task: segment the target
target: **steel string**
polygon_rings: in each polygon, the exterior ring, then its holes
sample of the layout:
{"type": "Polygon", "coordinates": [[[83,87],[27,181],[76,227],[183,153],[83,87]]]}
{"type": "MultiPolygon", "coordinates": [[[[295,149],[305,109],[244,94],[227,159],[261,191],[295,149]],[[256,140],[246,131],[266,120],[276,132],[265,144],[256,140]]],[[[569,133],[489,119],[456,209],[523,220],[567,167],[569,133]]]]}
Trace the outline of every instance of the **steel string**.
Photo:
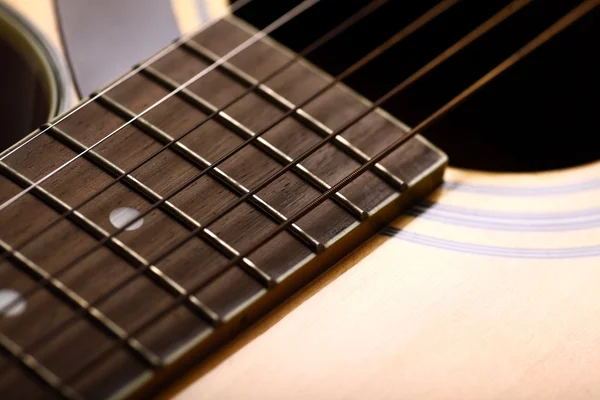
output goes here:
{"type": "MultiPolygon", "coordinates": [[[[158,52],[135,68],[118,78],[103,89],[60,117],[37,133],[17,144],[11,148],[4,154],[0,158],[0,162],[26,145],[44,133],[50,128],[55,126],[86,106],[102,95],[106,93],[143,69],[166,55],[186,41],[216,23],[219,19],[204,23],[197,29],[181,37],[158,52]]],[[[232,13],[254,0],[240,0],[230,7],[232,13]]]]}
{"type": "MultiPolygon", "coordinates": [[[[383,53],[381,47],[389,48],[394,44],[423,25],[444,11],[457,2],[457,0],[450,0],[440,3],[414,21],[380,46],[367,55],[364,59],[369,61],[383,53]]],[[[107,299],[142,274],[146,268],[140,268],[130,278],[126,279],[90,304],[93,306],[107,299]]],[[[261,187],[254,189],[245,195],[241,197],[227,209],[214,217],[200,228],[200,230],[215,222],[232,209],[245,201],[250,193],[254,194],[263,188],[261,187]]],[[[304,158],[308,156],[318,149],[313,148],[323,146],[340,133],[335,132],[312,148],[308,150],[303,154],[304,158]]],[[[60,326],[43,337],[31,345],[30,348],[35,348],[40,343],[44,342],[48,337],[52,337],[59,329],[64,329],[64,326],[60,326]]],[[[103,239],[94,247],[73,261],[68,265],[72,265],[84,258],[92,251],[107,240],[108,238],[103,239]]],[[[316,94],[312,96],[304,102],[296,106],[296,110],[311,101],[327,89],[324,88],[316,94]]],[[[198,233],[197,231],[193,235],[189,235],[174,248],[170,248],[167,252],[171,252],[175,250],[198,233]]],[[[297,163],[302,160],[296,159],[278,172],[282,174],[297,163]]],[[[362,114],[353,122],[350,123],[353,125],[357,121],[376,108],[378,105],[374,105],[362,114]]],[[[273,124],[258,133],[247,141],[260,136],[280,121],[275,121],[273,124]]],[[[85,309],[81,309],[69,320],[64,323],[67,324],[71,321],[75,321],[77,317],[85,312],[85,309]]],[[[207,172],[208,168],[182,186],[184,187],[200,177],[207,172]]],[[[364,65],[363,58],[347,70],[356,71],[355,65],[358,64],[364,65]]],[[[515,0],[515,3],[527,2],[530,0],[515,0]]],[[[138,219],[142,217],[152,210],[147,210],[146,213],[141,214],[138,219]]],[[[117,235],[120,231],[115,231],[112,236],[117,235]]],[[[129,224],[136,223],[134,218],[129,224]]],[[[166,257],[168,254],[163,253],[161,257],[166,257]]],[[[208,279],[213,280],[217,278],[213,276],[208,279]]],[[[163,202],[169,198],[168,196],[163,199],[163,202]]],[[[214,167],[218,164],[215,163],[210,166],[214,167]]],[[[270,176],[273,180],[278,177],[270,176]]],[[[508,5],[504,10],[511,8],[508,5]]],[[[263,183],[265,186],[271,182],[263,183]]],[[[126,226],[120,229],[122,230],[126,229],[126,226]]],[[[178,188],[175,193],[182,189],[178,188]]],[[[155,264],[152,261],[149,265],[155,264]]],[[[501,22],[497,20],[496,24],[501,22]]],[[[290,113],[295,110],[289,110],[290,113]]],[[[162,202],[156,202],[157,205],[162,202]]],[[[345,70],[340,76],[346,72],[345,70]]],[[[242,146],[246,143],[242,143],[242,146]]]]}
{"type": "MultiPolygon", "coordinates": [[[[15,251],[19,250],[36,239],[38,235],[46,231],[64,220],[67,216],[94,199],[103,192],[143,165],[148,161],[182,139],[209,120],[215,115],[238,101],[257,87],[282,72],[300,58],[312,52],[374,11],[390,0],[377,0],[364,7],[330,31],[266,77],[252,86],[218,110],[212,113],[181,136],[167,144],[140,163],[114,180],[89,198],[64,213],[56,219],[16,247],[15,251]]],[[[3,317],[2,311],[11,308],[18,302],[29,297],[38,290],[46,286],[50,279],[58,277],[101,246],[96,245],[54,273],[47,279],[39,280],[33,288],[22,294],[21,298],[0,308],[0,321],[3,317]]],[[[124,231],[130,225],[154,210],[154,207],[141,214],[138,218],[128,222],[125,226],[114,232],[106,241],[124,231]]],[[[245,146],[246,142],[244,142],[217,161],[212,169],[245,146]]],[[[183,186],[167,196],[166,200],[184,188],[183,186]]],[[[6,252],[0,256],[0,261],[8,256],[6,252]]],[[[188,181],[184,187],[192,183],[188,181]]],[[[160,203],[152,205],[158,207],[160,203]]],[[[100,244],[106,243],[103,240],[100,244]]]]}
{"type": "MultiPolygon", "coordinates": [[[[260,248],[281,233],[291,225],[317,207],[334,194],[349,184],[375,164],[383,159],[420,132],[429,127],[483,87],[559,33],[565,29],[599,5],[600,0],[586,0],[580,4],[499,64],[451,100],[409,131],[403,137],[399,138],[370,160],[359,167],[291,217],[253,246],[230,261],[227,266],[230,267],[260,248]]],[[[121,347],[122,340],[89,362],[67,380],[73,381],[121,347]]],[[[176,302],[149,320],[127,337],[131,337],[138,334],[165,316],[182,302],[186,296],[181,296],[176,302]]],[[[203,284],[199,284],[189,292],[194,293],[202,289],[203,284]]],[[[340,133],[352,124],[348,124],[336,132],[340,133]]],[[[393,88],[388,94],[394,92],[393,88]]],[[[387,97],[387,93],[381,99],[387,97]]]]}
{"type": "MultiPolygon", "coordinates": [[[[314,148],[323,145],[329,140],[343,132],[377,107],[420,77],[444,60],[483,34],[506,18],[520,8],[527,4],[528,0],[517,0],[501,11],[477,28],[431,62],[389,92],[377,101],[366,111],[352,120],[343,127],[307,151],[287,166],[288,170],[293,164],[299,163],[304,155],[304,159],[318,149],[314,148]]],[[[167,256],[169,252],[175,251],[178,246],[168,250],[155,260],[153,260],[152,264],[167,256]]],[[[406,141],[418,131],[413,129],[411,134],[407,134],[397,146],[399,146],[406,141]]],[[[245,256],[240,256],[233,259],[228,263],[228,267],[232,266],[245,256]]],[[[362,171],[371,166],[377,162],[372,160],[364,165],[362,171]]],[[[281,231],[268,236],[264,241],[265,244],[281,231]]],[[[324,201],[329,195],[324,194],[316,200],[324,201]]],[[[294,220],[301,218],[302,215],[296,214],[294,220]]],[[[349,175],[342,183],[349,184],[348,179],[349,175]]],[[[256,250],[257,247],[245,252],[250,253],[256,250]]],[[[261,188],[255,188],[252,192],[256,193],[261,188]]],[[[330,193],[336,192],[331,189],[325,193],[330,193]]],[[[160,316],[156,316],[153,321],[160,319],[160,316]]],[[[313,208],[319,205],[312,202],[313,208]]],[[[378,160],[386,156],[379,155],[378,160]]],[[[187,296],[180,296],[180,299],[185,299],[187,296]]],[[[305,209],[304,212],[307,213],[311,210],[305,209]]],[[[277,179],[273,175],[270,179],[277,179]]],[[[203,281],[202,286],[208,284],[203,281]]],[[[195,235],[190,234],[189,239],[195,235]]],[[[196,288],[191,292],[197,292],[196,288]]],[[[204,226],[209,226],[209,222],[204,226]]],[[[280,226],[286,226],[290,226],[285,224],[280,226]]],[[[183,240],[180,245],[185,242],[183,240]]]]}
{"type": "Polygon", "coordinates": [[[178,87],[178,88],[170,92],[137,115],[98,141],[38,180],[28,187],[9,199],[0,204],[0,212],[4,209],[60,171],[108,139],[116,134],[139,118],[177,94],[182,90],[241,52],[281,26],[314,5],[322,0],[304,0],[304,1],[260,31],[225,55],[178,87]]]}

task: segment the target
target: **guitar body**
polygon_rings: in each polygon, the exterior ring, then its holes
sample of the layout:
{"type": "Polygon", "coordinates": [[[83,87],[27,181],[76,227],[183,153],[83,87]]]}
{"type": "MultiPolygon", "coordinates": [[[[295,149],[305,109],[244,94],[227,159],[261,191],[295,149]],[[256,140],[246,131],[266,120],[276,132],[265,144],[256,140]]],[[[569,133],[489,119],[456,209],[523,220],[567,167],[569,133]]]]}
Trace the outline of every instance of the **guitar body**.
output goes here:
{"type": "MultiPolygon", "coordinates": [[[[600,161],[540,172],[489,172],[453,167],[451,154],[444,184],[423,202],[405,212],[393,224],[214,354],[165,390],[163,396],[190,399],[593,399],[600,398],[600,294],[600,161]]],[[[65,55],[51,1],[8,0],[20,11],[65,55]]],[[[181,27],[191,27],[198,22],[189,20],[201,2],[181,1],[174,7],[181,27]]],[[[209,14],[214,18],[227,10],[224,1],[206,1],[209,14]]]]}

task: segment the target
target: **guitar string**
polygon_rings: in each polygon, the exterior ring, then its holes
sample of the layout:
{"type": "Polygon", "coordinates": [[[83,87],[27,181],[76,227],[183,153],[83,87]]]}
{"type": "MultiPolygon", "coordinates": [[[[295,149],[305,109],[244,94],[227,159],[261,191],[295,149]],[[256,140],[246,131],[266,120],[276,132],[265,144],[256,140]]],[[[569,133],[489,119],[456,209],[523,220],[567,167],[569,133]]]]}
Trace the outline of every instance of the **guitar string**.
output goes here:
{"type": "MultiPolygon", "coordinates": [[[[19,251],[28,244],[36,240],[38,236],[64,220],[70,214],[79,209],[94,199],[103,192],[117,183],[126,176],[132,173],[151,159],[182,139],[209,120],[215,115],[238,101],[263,83],[271,79],[292,65],[300,58],[306,56],[372,13],[390,0],[376,0],[364,7],[313,43],[308,46],[266,77],[257,82],[221,108],[206,116],[204,120],[197,124],[177,139],[173,140],[151,155],[129,171],[125,172],[92,196],[64,213],[19,245],[13,251],[19,251]]],[[[69,269],[69,267],[78,262],[74,260],[55,272],[46,279],[39,280],[35,286],[21,295],[20,299],[16,299],[13,303],[4,305],[0,310],[0,322],[3,318],[3,312],[15,306],[18,301],[27,299],[36,291],[45,287],[52,278],[56,278],[69,269]]],[[[137,220],[133,220],[112,234],[113,237],[124,231],[130,225],[137,220]]],[[[81,260],[98,248],[93,248],[80,256],[81,260]]],[[[5,251],[0,257],[0,262],[8,257],[9,253],[5,251]]],[[[245,144],[243,143],[231,151],[231,156],[245,144]]],[[[150,210],[138,217],[143,218],[150,210]]],[[[222,157],[222,161],[226,160],[226,155],[222,157]]]]}
{"type": "Polygon", "coordinates": [[[322,0],[305,0],[297,6],[283,15],[263,29],[200,72],[181,85],[176,89],[172,91],[114,130],[90,146],[55,169],[0,205],[0,212],[4,209],[60,171],[101,144],[144,115],[166,101],[216,68],[277,29],[322,0]]]}
{"type": "MultiPolygon", "coordinates": [[[[419,79],[438,65],[488,31],[533,0],[515,0],[479,26],[406,79],[389,92],[376,101],[368,108],[356,116],[328,137],[320,141],[282,168],[264,180],[260,184],[216,215],[204,223],[202,227],[207,228],[241,204],[250,196],[260,191],[280,177],[294,166],[312,154],[359,121],[382,104],[419,79]]],[[[195,229],[184,239],[172,246],[161,255],[152,260],[151,264],[155,264],[174,252],[197,234],[200,229],[195,229]]],[[[227,267],[202,282],[201,288],[205,287],[227,271],[227,267]]],[[[233,259],[228,263],[229,267],[234,266],[233,259]]],[[[118,288],[113,288],[113,294],[117,292],[118,288]]],[[[244,258],[235,257],[239,261],[244,258]]],[[[194,289],[194,293],[202,289],[194,289]]]]}
{"type": "MultiPolygon", "coordinates": [[[[45,335],[44,334],[44,338],[47,337],[51,338],[57,335],[61,331],[68,327],[70,323],[74,323],[77,319],[76,318],[83,315],[82,310],[78,310],[74,315],[74,318],[69,319],[63,324],[59,327],[45,335]]],[[[102,301],[109,296],[121,288],[127,285],[130,280],[126,280],[120,284],[108,293],[102,298],[97,299],[90,304],[93,306],[102,301]]],[[[37,341],[23,351],[28,352],[32,349],[38,347],[44,340],[42,339],[37,341]]],[[[383,43],[382,46],[390,46],[390,42],[389,40],[383,43]]],[[[380,54],[377,48],[371,54],[380,54]]],[[[403,36],[396,35],[392,37],[398,38],[403,36]]],[[[416,21],[423,21],[419,17],[416,21]]],[[[450,2],[446,3],[450,5],[450,2]]]]}
{"type": "MultiPolygon", "coordinates": [[[[288,227],[320,205],[335,193],[341,190],[374,165],[392,153],[418,133],[426,129],[490,82],[565,29],[599,5],[600,0],[585,0],[519,49],[468,87],[455,97],[387,147],[370,160],[359,167],[295,214],[258,242],[229,262],[225,268],[233,266],[238,262],[260,248],[281,233],[288,227]]],[[[87,363],[72,376],[66,380],[70,382],[74,381],[121,347],[123,341],[119,341],[87,363]]],[[[176,302],[145,323],[127,337],[133,337],[154,324],[182,303],[186,296],[181,296],[176,302]]],[[[395,95],[400,84],[380,98],[374,104],[383,103],[395,95]]],[[[354,124],[360,118],[352,120],[334,133],[339,134],[354,124]]],[[[195,293],[203,287],[202,283],[193,288],[189,293],[195,293]]]]}
{"type": "MultiPolygon", "coordinates": [[[[122,282],[114,287],[113,289],[94,301],[92,304],[94,305],[99,303],[103,301],[124,287],[134,279],[138,276],[135,274],[129,279],[127,279],[122,282]]],[[[501,21],[496,21],[500,16],[505,15],[504,19],[507,17],[506,12],[502,12],[510,8],[508,6],[482,25],[484,28],[487,27],[486,29],[490,29],[493,24],[501,21]]],[[[384,46],[390,46],[390,40],[387,40],[386,42],[374,50],[365,57],[365,59],[373,59],[369,57],[373,54],[377,54],[378,55],[382,53],[381,48],[384,46]]],[[[88,251],[76,259],[71,262],[65,267],[69,268],[77,263],[78,261],[86,256],[87,256],[88,251]]],[[[514,2],[517,4],[522,3],[522,5],[526,4],[525,0],[514,2]]],[[[391,37],[397,39],[404,36],[395,35],[391,37]]],[[[468,36],[460,43],[463,43],[471,38],[468,36]]],[[[516,11],[518,7],[511,7],[516,11]]],[[[349,70],[354,68],[354,65],[349,68],[349,70]]],[[[418,18],[415,22],[422,20],[418,18]]],[[[360,59],[357,65],[361,63],[360,59]]],[[[135,223],[135,221],[131,221],[130,223],[135,223]]],[[[83,313],[83,310],[78,310],[82,313],[83,313]]],[[[41,339],[40,343],[44,341],[41,339]]],[[[441,61],[436,58],[435,60],[441,61]]],[[[402,33],[405,30],[401,30],[402,33]]],[[[484,34],[482,32],[478,34],[484,34]]],[[[309,101],[313,98],[311,98],[307,101],[309,101]]],[[[221,213],[222,216],[225,213],[221,213]]],[[[302,104],[298,106],[299,108],[302,104]]],[[[483,28],[481,27],[476,29],[483,28]]],[[[429,14],[429,12],[425,14],[429,14]]],[[[240,200],[244,200],[240,198],[240,200]]],[[[209,224],[213,222],[211,221],[209,224]]],[[[343,75],[344,73],[340,74],[343,75]]],[[[102,242],[99,243],[102,244],[102,242]]],[[[51,335],[51,333],[48,334],[51,335]]]]}
{"type": "MultiPolygon", "coordinates": [[[[490,81],[547,41],[552,37],[598,5],[599,1],[588,0],[562,18],[488,73],[416,127],[411,130],[406,136],[398,140],[376,156],[369,162],[364,164],[306,207],[291,218],[259,243],[248,250],[243,254],[239,256],[240,259],[259,248],[285,229],[285,227],[309,212],[328,198],[334,193],[340,190],[374,164],[388,155],[408,140],[409,136],[414,136],[417,132],[421,131],[436,121],[490,81]]],[[[82,370],[86,370],[93,364],[89,364],[82,370]]],[[[112,351],[106,351],[104,356],[112,351]]],[[[154,317],[148,324],[153,323],[154,317]]],[[[114,346],[113,350],[120,347],[114,346]]],[[[232,260],[232,266],[236,260],[232,260]]],[[[102,358],[97,358],[99,362],[102,358]]]]}
{"type": "MultiPolygon", "coordinates": [[[[304,57],[317,49],[366,17],[388,2],[390,0],[377,0],[368,4],[356,12],[348,18],[326,33],[317,40],[298,53],[280,67],[261,80],[258,81],[237,97],[227,104],[207,117],[203,122],[208,120],[217,113],[233,104],[268,80],[276,76],[281,72],[296,62],[299,58],[304,57]]],[[[161,151],[159,150],[128,172],[123,173],[117,180],[105,187],[100,192],[107,189],[115,183],[121,178],[129,174],[156,155],[161,151]]],[[[74,210],[84,205],[87,201],[84,202],[70,210],[62,216],[63,218],[74,210]]],[[[182,136],[161,149],[163,150],[182,138],[182,136]]],[[[5,253],[0,256],[0,261],[5,258],[5,253]]],[[[61,217],[53,222],[59,223],[62,219],[61,217]]],[[[52,223],[41,231],[48,229],[53,225],[52,223]]],[[[19,246],[24,247],[27,241],[19,246]]],[[[36,238],[36,235],[32,235],[32,240],[36,238]]],[[[188,133],[197,128],[191,128],[188,133]]],[[[2,314],[2,309],[0,309],[0,314],[2,314]]],[[[94,197],[100,194],[96,193],[94,197]]],[[[9,305],[8,308],[13,307],[9,305]]],[[[2,363],[3,366],[7,364],[2,363]]]]}
{"type": "MultiPolygon", "coordinates": [[[[523,0],[516,1],[485,22],[442,54],[443,58],[437,57],[433,60],[437,60],[437,64],[448,57],[492,28],[520,8],[530,1],[523,0]]],[[[340,134],[344,130],[348,128],[381,104],[407,86],[407,81],[405,81],[379,100],[368,110],[351,121],[343,128],[332,135],[340,134]]],[[[434,64],[430,63],[420,71],[425,71],[414,75],[412,80],[408,79],[409,82],[413,82],[427,71],[431,70],[434,64]]],[[[41,343],[48,340],[48,335],[38,342],[41,343]]],[[[299,158],[293,161],[293,163],[300,162],[299,158]]],[[[314,149],[311,149],[306,153],[314,151],[314,149]]],[[[65,329],[63,324],[60,329],[65,329]]],[[[165,256],[164,253],[159,258],[165,256]]],[[[236,263],[230,263],[232,266],[236,263]]],[[[96,302],[101,301],[99,298],[96,302]]],[[[194,288],[194,292],[198,291],[194,288]]],[[[183,295],[182,299],[186,297],[183,295]]],[[[408,140],[407,137],[404,141],[408,140]]],[[[301,218],[297,216],[295,218],[301,218]]],[[[326,192],[330,193],[331,191],[326,192]]]]}
{"type": "MultiPolygon", "coordinates": [[[[102,95],[106,93],[136,74],[141,70],[165,56],[185,42],[192,38],[216,23],[220,19],[215,19],[207,23],[202,24],[188,33],[182,36],[165,47],[135,68],[134,68],[108,85],[103,89],[94,95],[83,101],[75,107],[56,119],[43,129],[27,138],[22,142],[17,144],[13,147],[9,148],[6,154],[0,155],[0,162],[4,160],[8,157],[28,144],[43,134],[49,129],[57,125],[95,100],[102,95]]],[[[233,13],[254,0],[240,0],[230,7],[230,11],[233,13]]]]}
{"type": "MultiPolygon", "coordinates": [[[[128,222],[122,227],[99,241],[92,247],[61,268],[48,278],[40,280],[37,285],[19,298],[6,305],[1,309],[9,309],[20,301],[29,297],[37,290],[47,286],[51,278],[58,277],[72,268],[117,235],[125,231],[127,227],[144,217],[173,196],[212,170],[276,125],[285,119],[289,115],[316,98],[342,79],[353,73],[407,36],[444,11],[461,0],[444,0],[411,23],[405,28],[401,30],[340,74],[331,82],[316,93],[284,114],[278,119],[235,148],[230,151],[198,174],[193,177],[136,217],[128,222]]],[[[196,128],[194,127],[185,134],[189,134],[196,128]]],[[[0,321],[5,317],[0,313],[0,321]]]]}

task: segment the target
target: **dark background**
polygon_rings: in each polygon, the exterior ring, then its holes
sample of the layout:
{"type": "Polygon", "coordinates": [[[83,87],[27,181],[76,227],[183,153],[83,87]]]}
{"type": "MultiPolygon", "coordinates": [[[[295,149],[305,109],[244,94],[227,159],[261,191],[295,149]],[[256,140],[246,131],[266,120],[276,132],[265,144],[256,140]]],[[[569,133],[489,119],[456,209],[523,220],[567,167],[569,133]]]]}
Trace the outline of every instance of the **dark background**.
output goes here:
{"type": "MultiPolygon", "coordinates": [[[[483,89],[423,133],[449,154],[452,166],[498,171],[536,171],[572,166],[600,159],[600,140],[596,117],[598,110],[598,72],[600,68],[598,53],[598,40],[600,36],[600,11],[596,9],[483,89]]],[[[579,1],[548,1],[536,0],[387,103],[384,108],[409,125],[414,126],[452,98],[579,3],[579,1]]],[[[375,100],[510,2],[487,0],[463,0],[344,82],[370,99],[375,100]]],[[[392,0],[366,19],[308,56],[309,60],[333,75],[338,74],[434,5],[434,1],[398,1],[392,0]]],[[[312,8],[274,32],[272,36],[295,51],[301,50],[366,4],[368,0],[322,0],[312,8]]],[[[255,0],[235,13],[259,28],[263,28],[301,1],[255,0]]]]}

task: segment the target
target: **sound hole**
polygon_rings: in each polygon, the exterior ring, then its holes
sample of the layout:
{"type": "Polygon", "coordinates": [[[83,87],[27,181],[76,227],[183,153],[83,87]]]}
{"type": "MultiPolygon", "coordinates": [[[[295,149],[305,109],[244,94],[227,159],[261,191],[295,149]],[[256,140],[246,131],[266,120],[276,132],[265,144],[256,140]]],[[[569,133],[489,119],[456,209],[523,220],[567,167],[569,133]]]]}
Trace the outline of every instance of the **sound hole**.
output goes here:
{"type": "Polygon", "coordinates": [[[34,66],[25,59],[22,54],[0,38],[0,88],[0,125],[2,129],[0,136],[0,150],[3,150],[45,122],[49,117],[51,110],[49,99],[45,92],[40,78],[34,66]]]}
{"type": "Polygon", "coordinates": [[[64,88],[60,83],[64,80],[60,76],[62,69],[58,68],[58,61],[52,49],[47,45],[42,37],[29,22],[8,6],[0,2],[0,125],[3,129],[0,133],[0,152],[25,136],[47,121],[56,114],[64,97],[64,88]]]}
{"type": "MultiPolygon", "coordinates": [[[[600,36],[600,10],[596,9],[466,101],[422,134],[449,154],[451,165],[464,168],[494,171],[539,171],[574,166],[600,159],[600,139],[595,119],[599,104],[598,100],[600,61],[592,39],[600,36]]],[[[410,126],[415,126],[570,10],[578,2],[532,2],[508,20],[457,54],[385,104],[384,108],[410,126]]],[[[463,0],[344,82],[371,100],[376,100],[510,2],[504,1],[463,0]]],[[[338,74],[434,5],[436,1],[398,2],[391,1],[362,22],[310,55],[308,59],[333,75],[338,74]]],[[[335,2],[321,2],[303,15],[275,32],[274,37],[298,52],[369,1],[353,0],[341,7],[335,2]]],[[[257,0],[239,10],[238,15],[261,28],[277,16],[269,13],[264,0],[257,0]]],[[[299,2],[286,0],[285,5],[299,2]]]]}

